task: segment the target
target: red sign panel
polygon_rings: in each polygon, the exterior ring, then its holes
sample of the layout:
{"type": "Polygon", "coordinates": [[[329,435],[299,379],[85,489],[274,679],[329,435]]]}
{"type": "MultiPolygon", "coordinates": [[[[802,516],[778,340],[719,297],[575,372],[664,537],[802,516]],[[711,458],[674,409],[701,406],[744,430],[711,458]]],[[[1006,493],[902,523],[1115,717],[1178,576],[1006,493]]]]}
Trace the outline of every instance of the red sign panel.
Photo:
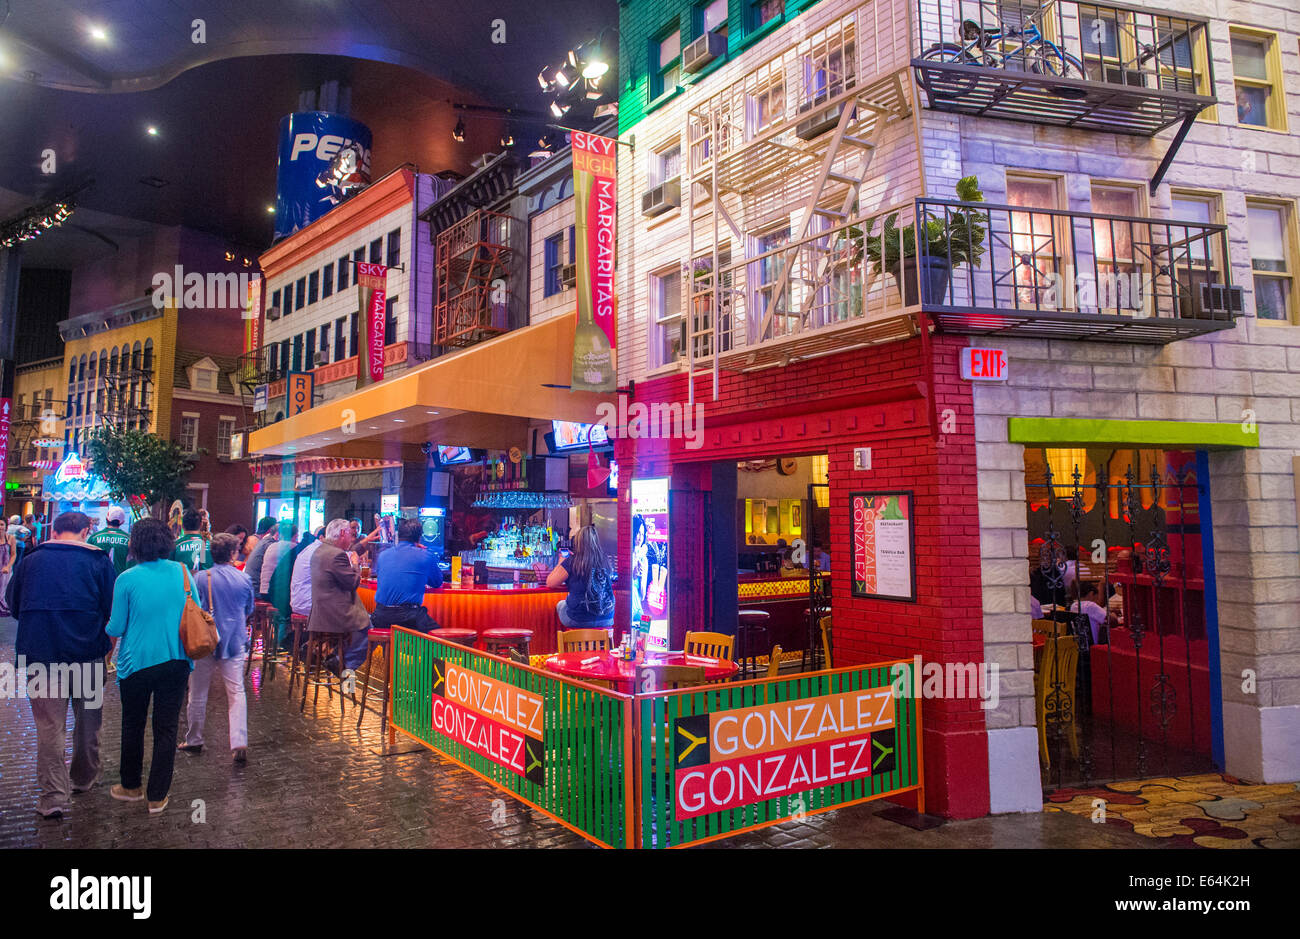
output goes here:
{"type": "Polygon", "coordinates": [[[359,383],[382,381],[384,374],[384,357],[386,314],[386,266],[372,263],[358,263],[356,269],[356,279],[361,299],[361,309],[365,322],[365,343],[362,358],[365,365],[359,369],[359,383]]]}
{"type": "Polygon", "coordinates": [[[8,463],[8,445],[11,417],[11,398],[0,398],[0,490],[2,490],[8,463]]]}
{"type": "Polygon", "coordinates": [[[572,376],[572,390],[614,391],[616,384],[614,351],[616,347],[615,292],[615,223],[617,211],[616,139],[575,131],[571,136],[573,160],[575,205],[576,279],[578,304],[572,376]]]}

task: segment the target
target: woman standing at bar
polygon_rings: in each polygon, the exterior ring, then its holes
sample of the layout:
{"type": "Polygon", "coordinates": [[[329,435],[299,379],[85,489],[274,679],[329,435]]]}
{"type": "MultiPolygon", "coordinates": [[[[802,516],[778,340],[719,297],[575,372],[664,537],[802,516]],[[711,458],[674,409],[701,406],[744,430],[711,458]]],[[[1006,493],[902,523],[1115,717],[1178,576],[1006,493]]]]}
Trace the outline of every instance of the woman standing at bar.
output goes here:
{"type": "Polygon", "coordinates": [[[547,577],[547,586],[553,589],[567,584],[569,592],[557,605],[557,613],[564,628],[612,628],[614,619],[614,600],[610,568],[602,548],[596,528],[591,524],[580,529],[574,539],[574,550],[571,556],[562,560],[547,577]]]}

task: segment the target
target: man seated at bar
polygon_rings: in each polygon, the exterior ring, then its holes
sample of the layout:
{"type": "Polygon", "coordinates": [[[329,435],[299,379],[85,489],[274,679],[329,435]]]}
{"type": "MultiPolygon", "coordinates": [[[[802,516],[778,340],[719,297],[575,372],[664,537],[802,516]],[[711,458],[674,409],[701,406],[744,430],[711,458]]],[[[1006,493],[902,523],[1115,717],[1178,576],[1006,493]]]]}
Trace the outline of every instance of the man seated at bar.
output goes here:
{"type": "Polygon", "coordinates": [[[342,634],[342,661],[332,654],[325,662],[327,670],[346,679],[366,660],[368,649],[369,617],[357,596],[360,574],[350,563],[347,552],[353,543],[352,531],[347,519],[334,519],[327,526],[321,545],[313,554],[311,565],[312,607],[307,626],[309,632],[342,634]]]}
{"type": "Polygon", "coordinates": [[[404,518],[398,522],[396,546],[379,554],[375,566],[377,585],[371,623],[374,628],[387,628],[396,625],[426,633],[438,627],[423,604],[425,589],[442,587],[443,577],[436,555],[419,544],[424,527],[418,519],[404,518]]]}
{"type": "Polygon", "coordinates": [[[263,555],[259,576],[257,599],[270,600],[271,580],[281,559],[298,544],[298,526],[289,520],[280,520],[278,527],[278,539],[270,544],[263,555]]]}

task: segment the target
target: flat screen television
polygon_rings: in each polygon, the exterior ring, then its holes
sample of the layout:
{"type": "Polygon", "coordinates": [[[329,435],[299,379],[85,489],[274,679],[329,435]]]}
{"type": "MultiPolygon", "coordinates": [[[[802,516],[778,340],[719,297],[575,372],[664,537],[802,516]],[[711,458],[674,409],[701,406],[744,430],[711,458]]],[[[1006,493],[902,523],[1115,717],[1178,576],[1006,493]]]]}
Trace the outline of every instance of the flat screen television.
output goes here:
{"type": "Polygon", "coordinates": [[[436,451],[438,466],[444,466],[466,464],[475,462],[476,458],[475,451],[470,448],[458,446],[438,446],[436,451]]]}
{"type": "Polygon", "coordinates": [[[589,424],[557,420],[552,420],[553,431],[545,436],[548,448],[551,453],[563,453],[587,449],[589,444],[594,449],[606,448],[610,445],[605,426],[601,424],[589,424]]]}

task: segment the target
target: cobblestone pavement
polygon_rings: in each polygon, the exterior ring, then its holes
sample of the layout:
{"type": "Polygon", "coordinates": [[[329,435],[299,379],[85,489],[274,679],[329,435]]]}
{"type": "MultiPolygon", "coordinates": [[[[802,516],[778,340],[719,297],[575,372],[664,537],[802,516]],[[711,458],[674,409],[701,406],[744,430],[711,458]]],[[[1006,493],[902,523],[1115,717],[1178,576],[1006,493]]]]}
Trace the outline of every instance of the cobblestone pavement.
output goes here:
{"type": "MultiPolygon", "coordinates": [[[[205,749],[200,755],[178,754],[170,805],[164,814],[151,818],[142,804],[115,803],[107,788],[118,780],[120,709],[115,682],[106,693],[102,743],[103,773],[99,787],[73,797],[72,811],[61,820],[45,820],[36,815],[35,734],[28,704],[14,699],[0,700],[0,849],[23,847],[118,848],[239,847],[574,848],[588,845],[581,837],[494,789],[471,774],[425,749],[400,755],[379,756],[381,740],[378,714],[368,712],[359,730],[353,705],[340,717],[337,697],[314,708],[309,697],[305,713],[288,703],[285,671],[265,683],[256,660],[249,682],[249,763],[237,767],[229,758],[224,692],[217,683],[210,694],[205,749]],[[195,800],[202,800],[204,820],[200,823],[195,800]]],[[[970,848],[1007,847],[1161,847],[1160,843],[1115,826],[1096,825],[1066,812],[996,817],[953,823],[928,831],[916,831],[876,816],[888,803],[869,803],[725,839],[711,847],[970,848]]],[[[0,620],[0,648],[11,663],[15,621],[0,620]]]]}

